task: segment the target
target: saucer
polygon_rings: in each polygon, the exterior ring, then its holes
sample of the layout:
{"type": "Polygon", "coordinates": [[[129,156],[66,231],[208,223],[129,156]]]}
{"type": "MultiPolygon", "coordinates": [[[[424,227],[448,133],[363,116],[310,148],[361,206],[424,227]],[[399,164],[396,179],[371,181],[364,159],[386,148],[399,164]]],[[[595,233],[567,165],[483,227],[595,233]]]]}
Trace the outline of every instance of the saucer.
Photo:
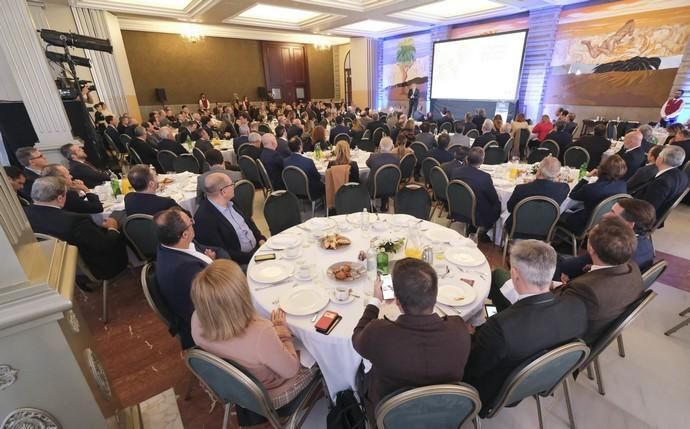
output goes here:
{"type": "Polygon", "coordinates": [[[296,271],[296,272],[294,275],[295,278],[300,281],[307,281],[312,280],[313,276],[311,272],[312,271],[310,271],[304,275],[299,273],[299,271],[296,271]]]}
{"type": "Polygon", "coordinates": [[[354,301],[355,298],[351,293],[346,300],[340,301],[335,298],[335,291],[330,291],[329,294],[330,300],[335,304],[343,305],[344,304],[348,304],[354,301]]]}

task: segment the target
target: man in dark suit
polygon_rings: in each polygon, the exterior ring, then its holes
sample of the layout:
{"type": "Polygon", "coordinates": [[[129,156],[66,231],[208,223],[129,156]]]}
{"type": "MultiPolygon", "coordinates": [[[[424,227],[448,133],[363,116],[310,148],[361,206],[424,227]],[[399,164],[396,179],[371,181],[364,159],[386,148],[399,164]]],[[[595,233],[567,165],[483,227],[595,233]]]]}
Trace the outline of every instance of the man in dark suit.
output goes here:
{"type": "MultiPolygon", "coordinates": [[[[472,121],[472,122],[476,127],[478,129],[482,129],[484,126],[486,119],[486,114],[485,109],[481,108],[478,108],[476,112],[478,112],[473,116],[472,121]]],[[[492,123],[492,127],[493,129],[493,125],[492,123]]]]}
{"type": "Polygon", "coordinates": [[[407,95],[408,103],[409,101],[408,107],[408,111],[407,116],[410,118],[417,108],[420,92],[417,88],[417,84],[413,83],[408,91],[407,95]]]}
{"type": "MultiPolygon", "coordinates": [[[[478,226],[488,229],[494,226],[500,215],[501,205],[491,177],[489,174],[479,169],[484,159],[484,150],[480,147],[472,147],[468,155],[468,165],[464,167],[457,169],[453,175],[448,178],[451,180],[461,180],[468,184],[474,192],[476,199],[476,219],[478,226]]],[[[458,214],[451,213],[451,216],[458,221],[470,224],[472,220],[458,214]]],[[[470,230],[475,229],[471,226],[470,230]]]]}
{"type": "Polygon", "coordinates": [[[24,198],[21,193],[23,191],[26,180],[26,178],[21,169],[15,166],[3,166],[4,170],[10,184],[12,188],[16,193],[19,201],[22,206],[28,206],[30,203],[30,201],[24,198]]]}
{"type": "Polygon", "coordinates": [[[247,145],[243,146],[241,150],[241,154],[237,153],[238,161],[240,156],[248,156],[255,160],[259,159],[262,150],[261,139],[261,135],[257,132],[251,132],[248,137],[247,145]]]}
{"type": "Polygon", "coordinates": [[[430,131],[430,126],[428,122],[423,122],[420,127],[421,133],[416,136],[416,141],[422,142],[426,145],[427,149],[430,149],[436,145],[436,140],[434,135],[430,131]]]}
{"type": "Polygon", "coordinates": [[[573,296],[579,298],[587,306],[587,330],[583,338],[589,345],[597,340],[610,323],[626,310],[628,306],[639,298],[642,292],[642,281],[638,265],[630,261],[637,243],[633,230],[619,217],[609,217],[601,220],[588,234],[587,250],[592,260],[592,267],[589,272],[582,275],[554,290],[554,294],[561,296],[573,296]]]}
{"type": "Polygon", "coordinates": [[[95,225],[89,215],[73,213],[62,209],[65,203],[67,187],[63,178],[50,176],[36,179],[32,189],[33,205],[25,208],[25,212],[34,232],[48,234],[77,247],[81,257],[97,279],[111,279],[124,270],[127,265],[127,256],[125,244],[118,231],[118,222],[111,218],[104,219],[102,226],[95,225]]]}
{"type": "Polygon", "coordinates": [[[482,406],[480,416],[485,416],[488,409],[493,406],[502,385],[513,370],[535,355],[577,338],[584,334],[587,324],[587,312],[584,304],[575,297],[554,295],[549,289],[556,266],[556,251],[546,243],[535,240],[518,241],[511,249],[510,258],[510,276],[514,290],[512,299],[514,303],[488,319],[472,336],[472,345],[463,380],[479,390],[482,406]]]}
{"type": "Polygon", "coordinates": [[[130,148],[134,150],[140,158],[142,163],[147,165],[151,165],[160,173],[165,173],[157,158],[158,150],[151,145],[146,139],[147,133],[143,126],[137,126],[134,131],[135,136],[130,143],[130,148]]]}
{"type": "Polygon", "coordinates": [[[492,120],[486,119],[481,127],[482,134],[476,138],[472,144],[472,147],[479,147],[483,148],[488,142],[492,141],[497,141],[497,136],[493,133],[493,129],[494,125],[492,120]]]}
{"type": "Polygon", "coordinates": [[[372,135],[373,136],[374,131],[378,128],[382,127],[383,123],[379,118],[379,114],[377,112],[373,112],[371,115],[372,120],[366,126],[366,130],[369,130],[370,134],[370,139],[372,135]]]}
{"type": "Polygon", "coordinates": [[[202,128],[199,132],[199,138],[195,141],[194,147],[200,150],[204,155],[209,150],[213,148],[213,146],[210,140],[210,135],[206,129],[202,128]]]}
{"type": "Polygon", "coordinates": [[[571,146],[572,142],[572,135],[565,130],[567,122],[561,120],[557,120],[554,129],[547,135],[546,139],[552,140],[558,144],[559,150],[559,154],[558,159],[562,162],[566,150],[571,146]]]}
{"type": "MultiPolygon", "coordinates": [[[[553,199],[560,207],[570,191],[570,187],[565,183],[557,181],[560,172],[561,166],[560,162],[554,157],[550,156],[543,159],[540,163],[537,172],[535,180],[529,183],[517,185],[507,203],[507,209],[511,214],[506,221],[505,226],[507,230],[511,230],[513,217],[512,213],[519,202],[529,197],[536,196],[541,196],[553,199]]],[[[516,237],[519,238],[540,238],[538,237],[516,237]]]]}
{"type": "Polygon", "coordinates": [[[638,198],[642,199],[651,203],[655,207],[657,219],[663,216],[671,207],[680,194],[688,188],[688,176],[679,168],[685,156],[685,152],[681,147],[677,146],[669,145],[658,156],[656,162],[659,171],[656,175],[653,181],[648,184],[639,194],[638,198]]]}
{"type": "Polygon", "coordinates": [[[261,141],[263,148],[260,155],[260,159],[265,168],[274,190],[285,189],[282,178],[282,171],[284,167],[284,159],[277,151],[277,141],[274,135],[270,133],[266,133],[261,137],[261,141]]]}
{"type": "Polygon", "coordinates": [[[303,127],[300,119],[295,118],[292,122],[291,126],[287,129],[287,136],[289,141],[292,137],[298,136],[297,137],[301,136],[303,132],[303,127]]]}
{"type": "Polygon", "coordinates": [[[359,392],[364,401],[367,412],[373,416],[373,410],[383,397],[400,389],[452,382],[456,382],[462,379],[470,344],[470,338],[462,318],[458,316],[439,317],[434,311],[438,289],[436,271],[427,263],[417,259],[405,258],[396,263],[392,274],[395,302],[402,313],[395,321],[379,318],[379,307],[383,300],[380,280],[375,281],[374,296],[370,298],[362,316],[354,330],[352,338],[353,347],[361,356],[372,363],[372,369],[364,375],[359,392]]]}
{"type": "Polygon", "coordinates": [[[302,146],[301,141],[297,138],[292,138],[289,142],[289,148],[293,151],[291,155],[283,160],[284,167],[293,166],[300,168],[307,176],[311,197],[314,199],[323,195],[325,191],[324,183],[321,180],[321,176],[316,167],[313,160],[302,155],[301,156],[302,146]]]}
{"type": "Polygon", "coordinates": [[[204,183],[207,176],[214,172],[220,172],[227,175],[233,182],[233,183],[242,179],[242,173],[238,170],[226,169],[227,164],[226,164],[220,151],[216,149],[211,149],[206,155],[206,160],[209,165],[209,170],[201,174],[197,179],[197,199],[200,200],[204,195],[204,183]]]}
{"type": "Polygon", "coordinates": [[[572,112],[569,112],[566,118],[566,123],[564,131],[568,133],[572,136],[574,131],[577,127],[577,122],[575,122],[576,114],[572,112]]]}
{"type": "Polygon", "coordinates": [[[152,216],[161,211],[174,207],[178,207],[178,204],[171,198],[156,195],[156,191],[158,187],[158,182],[156,173],[150,170],[148,166],[139,164],[131,167],[127,177],[131,185],[135,192],[131,192],[124,196],[125,210],[128,215],[143,214],[152,216]]]}
{"type": "Polygon", "coordinates": [[[587,150],[590,156],[588,166],[588,170],[590,171],[598,167],[601,161],[603,153],[610,148],[611,142],[606,137],[606,126],[602,124],[599,124],[594,127],[594,135],[584,136],[577,141],[577,145],[587,150]]]}
{"type": "Polygon", "coordinates": [[[439,130],[444,123],[453,123],[454,119],[451,112],[446,108],[442,108],[441,111],[442,116],[437,121],[437,125],[439,130]]]}
{"type": "Polygon", "coordinates": [[[40,177],[43,168],[49,164],[46,158],[40,150],[34,147],[26,146],[28,147],[22,147],[16,150],[15,154],[20,164],[24,167],[22,171],[25,177],[25,181],[23,189],[19,193],[21,197],[30,202],[32,201],[31,196],[31,191],[34,180],[40,177]]]}
{"type": "Polygon", "coordinates": [[[161,127],[159,134],[161,138],[158,145],[158,151],[167,150],[172,152],[179,156],[180,155],[189,153],[181,144],[176,141],[171,129],[167,127],[161,127]]]}
{"type": "MultiPolygon", "coordinates": [[[[374,189],[374,181],[376,173],[379,169],[385,165],[394,165],[399,166],[400,162],[400,158],[393,153],[394,149],[393,142],[390,137],[383,137],[379,144],[379,151],[370,155],[365,164],[370,168],[370,170],[367,183],[370,194],[373,195],[374,189]]],[[[388,210],[388,198],[381,198],[381,202],[380,211],[384,212],[388,210]]]]}
{"type": "Polygon", "coordinates": [[[287,132],[285,127],[279,124],[275,129],[275,134],[277,138],[277,151],[283,158],[287,158],[292,153],[289,148],[287,136],[287,132]]]}
{"type": "Polygon", "coordinates": [[[469,153],[469,148],[463,146],[454,151],[455,156],[453,160],[447,162],[441,165],[441,167],[446,174],[447,177],[454,177],[457,170],[467,165],[467,157],[469,153]]]}
{"type": "Polygon", "coordinates": [[[119,134],[123,134],[130,135],[131,119],[127,113],[124,114],[119,117],[119,122],[117,126],[117,130],[119,134]]]}
{"type": "Polygon", "coordinates": [[[61,154],[68,160],[69,172],[74,179],[80,180],[89,188],[93,188],[111,179],[110,172],[98,169],[88,162],[86,154],[82,146],[78,144],[69,143],[62,146],[60,149],[61,154]]]}
{"type": "Polygon", "coordinates": [[[199,136],[198,124],[194,121],[185,121],[179,129],[176,139],[177,143],[185,143],[188,139],[194,141],[198,140],[199,136]]]}
{"type": "Polygon", "coordinates": [[[217,258],[227,258],[228,254],[221,249],[203,246],[194,242],[195,234],[192,220],[188,214],[178,207],[159,212],[153,217],[159,244],[157,251],[156,268],[156,277],[161,296],[173,314],[172,329],[179,334],[183,350],[195,346],[191,334],[191,319],[194,309],[190,296],[192,281],[195,275],[217,258]]]}
{"type": "Polygon", "coordinates": [[[437,160],[441,164],[451,161],[455,157],[447,150],[450,142],[450,136],[446,133],[442,133],[438,135],[437,146],[432,148],[425,153],[424,159],[429,158],[433,158],[437,160]]]}
{"type": "Polygon", "coordinates": [[[239,128],[239,137],[233,139],[233,148],[236,155],[238,154],[239,148],[242,144],[248,143],[249,127],[246,125],[241,125],[239,128]]]}
{"type": "Polygon", "coordinates": [[[65,182],[67,189],[65,203],[63,209],[70,212],[85,214],[103,213],[103,206],[98,196],[90,191],[80,180],[74,180],[68,170],[61,164],[48,164],[42,171],[42,177],[61,177],[65,182]]]}
{"type": "Polygon", "coordinates": [[[638,131],[631,131],[625,135],[623,147],[618,154],[618,155],[622,157],[626,164],[627,168],[626,174],[623,176],[623,180],[629,180],[641,166],[645,163],[646,155],[641,146],[642,140],[642,134],[638,131]]]}
{"type": "Polygon", "coordinates": [[[341,134],[345,134],[349,136],[350,134],[350,130],[344,123],[344,118],[340,115],[335,118],[336,124],[337,125],[330,130],[329,139],[331,145],[335,145],[335,137],[341,134]]]}
{"type": "Polygon", "coordinates": [[[690,129],[680,129],[676,135],[673,142],[671,144],[675,146],[678,146],[684,149],[685,153],[685,157],[681,165],[684,166],[690,159],[690,129]]]}
{"type": "Polygon", "coordinates": [[[111,140],[113,145],[115,149],[121,153],[126,153],[126,149],[122,143],[120,139],[121,134],[116,124],[116,120],[114,116],[110,115],[105,117],[106,127],[104,131],[104,139],[107,140],[105,137],[106,136],[111,140]]]}
{"type": "Polygon", "coordinates": [[[219,172],[210,173],[205,179],[204,187],[207,198],[200,201],[197,211],[194,217],[194,225],[195,233],[200,243],[221,248],[228,252],[232,260],[241,265],[248,264],[256,249],[265,242],[266,238],[262,235],[251,218],[247,217],[232,201],[234,197],[234,183],[227,175],[219,172]]]}

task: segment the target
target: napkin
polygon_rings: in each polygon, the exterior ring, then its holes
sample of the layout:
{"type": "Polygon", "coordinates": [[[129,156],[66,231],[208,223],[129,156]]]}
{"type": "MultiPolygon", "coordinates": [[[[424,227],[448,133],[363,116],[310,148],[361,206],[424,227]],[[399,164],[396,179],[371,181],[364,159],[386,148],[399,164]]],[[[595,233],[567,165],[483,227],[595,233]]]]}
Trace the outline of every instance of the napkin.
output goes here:
{"type": "Polygon", "coordinates": [[[307,368],[311,368],[315,365],[316,361],[314,357],[313,357],[302,343],[295,341],[294,346],[295,344],[295,349],[299,352],[299,356],[301,365],[307,368]]]}
{"type": "Polygon", "coordinates": [[[272,244],[278,246],[287,246],[291,245],[295,243],[297,239],[297,237],[293,235],[287,235],[279,236],[281,235],[273,237],[272,236],[271,243],[272,244]]]}

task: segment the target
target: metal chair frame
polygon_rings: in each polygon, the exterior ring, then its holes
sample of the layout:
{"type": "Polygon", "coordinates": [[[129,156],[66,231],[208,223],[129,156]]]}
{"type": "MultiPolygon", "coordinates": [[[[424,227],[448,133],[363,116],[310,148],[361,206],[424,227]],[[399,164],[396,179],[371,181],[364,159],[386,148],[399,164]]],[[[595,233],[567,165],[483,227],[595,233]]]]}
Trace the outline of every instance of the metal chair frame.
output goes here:
{"type": "MultiPolygon", "coordinates": [[[[397,183],[395,187],[396,192],[392,195],[385,196],[386,198],[395,197],[400,186],[402,175],[400,168],[396,165],[391,164],[387,164],[380,167],[376,172],[374,176],[373,193],[371,196],[372,200],[378,198],[384,198],[378,195],[378,178],[382,171],[385,171],[392,168],[392,169],[396,170],[398,174],[398,178],[397,183]]],[[[373,200],[372,205],[373,207],[373,200]]]]}
{"type": "Polygon", "coordinates": [[[299,199],[305,199],[304,196],[311,203],[312,213],[312,217],[316,216],[315,215],[315,211],[317,200],[312,199],[309,187],[309,181],[307,176],[305,172],[299,168],[295,166],[288,166],[283,169],[283,171],[281,175],[287,191],[293,194],[299,199]],[[297,171],[304,181],[305,193],[299,193],[295,192],[289,188],[288,183],[286,179],[286,172],[290,171],[297,171]]]}
{"type": "Polygon", "coordinates": [[[468,133],[464,134],[469,138],[471,138],[476,139],[479,135],[479,130],[475,129],[472,129],[466,132],[468,133]]]}
{"type": "Polygon", "coordinates": [[[370,212],[372,212],[371,201],[368,190],[366,189],[365,185],[355,182],[349,182],[344,184],[340,188],[336,193],[335,197],[336,205],[336,210],[338,214],[348,214],[358,212],[361,210],[343,212],[338,209],[338,201],[339,199],[338,194],[342,195],[343,193],[348,192],[352,190],[352,188],[358,188],[359,192],[361,192],[363,196],[366,195],[367,201],[367,207],[364,207],[370,212]]]}
{"type": "Polygon", "coordinates": [[[422,158],[421,165],[421,170],[422,178],[424,179],[424,183],[427,188],[430,188],[431,184],[430,185],[429,177],[431,169],[435,166],[440,166],[439,161],[434,158],[430,157],[422,158]],[[432,165],[428,167],[425,165],[432,165]]]}
{"type": "Polygon", "coordinates": [[[274,190],[272,183],[263,163],[260,159],[255,160],[264,188],[268,191],[269,194],[273,192],[274,190]]]}
{"type": "Polygon", "coordinates": [[[540,144],[539,148],[545,148],[551,151],[552,156],[557,157],[559,156],[560,152],[560,147],[557,142],[551,139],[546,139],[540,144]]]}
{"type": "Polygon", "coordinates": [[[520,210],[524,206],[532,202],[537,201],[543,202],[552,205],[556,213],[556,217],[549,227],[544,240],[548,243],[550,242],[556,227],[558,221],[560,217],[560,206],[555,200],[542,196],[531,196],[519,201],[514,208],[512,213],[513,217],[513,221],[509,232],[504,227],[503,242],[503,260],[506,261],[507,251],[509,246],[516,232],[517,224],[516,220],[520,210]]]}
{"type": "Polygon", "coordinates": [[[414,171],[417,164],[417,158],[414,153],[409,153],[404,155],[400,161],[401,177],[401,183],[405,183],[405,184],[410,182],[414,176],[414,171]],[[403,166],[406,161],[411,158],[412,160],[412,166],[410,170],[410,174],[406,175],[403,171],[403,166]]]}
{"type": "Polygon", "coordinates": [[[447,187],[449,183],[449,179],[446,174],[440,166],[436,165],[429,170],[429,179],[431,187],[433,198],[434,196],[434,203],[432,207],[431,213],[429,217],[431,219],[435,213],[437,208],[439,209],[439,216],[443,213],[444,205],[448,203],[447,194],[447,187]],[[434,189],[434,181],[430,180],[432,175],[438,175],[444,181],[444,185],[442,189],[434,189]]]}
{"type": "MultiPolygon", "coordinates": [[[[247,186],[251,187],[251,192],[252,198],[255,194],[255,187],[251,181],[244,179],[238,181],[234,183],[235,196],[237,196],[237,192],[238,188],[247,186]]],[[[242,205],[238,204],[243,211],[245,215],[251,218],[253,217],[253,197],[249,207],[249,211],[247,211],[242,205]]]]}
{"type": "Polygon", "coordinates": [[[483,147],[485,151],[488,147],[494,146],[499,147],[500,147],[497,140],[489,140],[483,147]]]}
{"type": "Polygon", "coordinates": [[[157,154],[157,159],[159,163],[165,172],[166,173],[170,173],[175,171],[174,166],[174,161],[177,157],[177,154],[169,150],[159,150],[157,154]],[[166,157],[169,159],[170,163],[166,162],[166,157]]]}
{"type": "Polygon", "coordinates": [[[134,214],[127,217],[122,227],[122,231],[124,235],[127,240],[132,246],[137,256],[140,260],[148,262],[155,259],[155,255],[151,256],[145,255],[138,244],[132,238],[129,232],[127,227],[130,222],[142,219],[150,221],[153,226],[153,216],[144,214],[134,214]]]}
{"type": "Polygon", "coordinates": [[[258,166],[257,162],[258,161],[247,155],[243,155],[238,157],[238,165],[240,166],[240,170],[242,174],[243,179],[248,180],[255,186],[260,185],[265,199],[268,194],[268,192],[264,184],[264,180],[258,166]],[[259,182],[255,184],[248,176],[249,176],[242,168],[242,163],[240,163],[241,160],[245,162],[251,161],[251,165],[256,168],[256,175],[259,182]]]}
{"type": "Polygon", "coordinates": [[[335,145],[337,143],[341,140],[345,140],[349,143],[351,143],[351,138],[348,134],[344,133],[338,133],[334,138],[333,144],[335,145]]]}
{"type": "Polygon", "coordinates": [[[130,145],[128,142],[126,146],[129,157],[129,161],[130,165],[144,164],[142,160],[140,156],[139,155],[133,147],[131,147],[131,143],[130,145]]]}
{"type": "Polygon", "coordinates": [[[196,174],[200,174],[201,170],[201,165],[200,167],[199,162],[196,157],[192,154],[183,154],[175,158],[173,162],[176,172],[180,173],[185,171],[189,171],[196,174]],[[196,167],[196,171],[190,171],[188,166],[182,166],[180,168],[175,164],[189,160],[193,160],[196,167]],[[178,169],[182,169],[183,168],[185,169],[182,171],[178,171],[178,169]]]}
{"type": "Polygon", "coordinates": [[[578,152],[584,152],[586,155],[586,159],[585,163],[588,165],[589,164],[590,156],[589,152],[583,147],[579,146],[571,146],[564,152],[563,161],[563,165],[566,166],[573,168],[580,168],[582,164],[575,166],[568,163],[568,154],[572,151],[573,153],[577,151],[578,152]]]}
{"type": "MultiPolygon", "coordinates": [[[[476,207],[477,203],[476,196],[474,192],[470,186],[465,182],[461,180],[456,179],[449,182],[446,191],[446,197],[448,202],[448,206],[449,216],[452,216],[453,211],[453,201],[449,198],[450,192],[449,192],[451,187],[458,186],[465,188],[466,191],[468,191],[471,197],[472,201],[470,211],[471,209],[471,226],[475,226],[477,229],[477,237],[479,236],[482,229],[482,227],[479,227],[476,222],[476,207]]],[[[468,226],[466,223],[464,236],[468,236],[468,226]]],[[[451,223],[455,220],[451,219],[451,223]]]]}

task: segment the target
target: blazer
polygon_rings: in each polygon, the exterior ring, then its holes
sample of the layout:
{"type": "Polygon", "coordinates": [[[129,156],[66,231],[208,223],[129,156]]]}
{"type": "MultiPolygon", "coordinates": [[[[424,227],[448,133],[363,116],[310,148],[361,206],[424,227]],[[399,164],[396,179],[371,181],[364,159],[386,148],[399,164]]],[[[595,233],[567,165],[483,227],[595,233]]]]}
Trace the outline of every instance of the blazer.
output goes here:
{"type": "MultiPolygon", "coordinates": [[[[164,171],[162,167],[159,163],[157,157],[159,151],[146,141],[142,140],[138,138],[133,138],[129,146],[138,154],[141,159],[142,163],[154,166],[157,172],[162,174],[164,171]]],[[[161,140],[158,147],[160,148],[160,143],[165,140],[161,140]]]]}
{"type": "Polygon", "coordinates": [[[454,155],[447,150],[448,149],[443,149],[439,147],[435,147],[426,152],[423,159],[429,158],[433,158],[437,160],[441,164],[445,163],[454,159],[454,155]]]}
{"type": "MultiPolygon", "coordinates": [[[[349,163],[350,167],[348,179],[348,182],[352,182],[359,183],[359,167],[356,161],[352,161],[349,163]]],[[[327,169],[332,167],[336,165],[334,161],[330,161],[327,165],[327,169]]]]}
{"type": "Polygon", "coordinates": [[[639,198],[649,202],[655,207],[657,219],[661,217],[672,205],[675,200],[688,186],[688,177],[683,171],[678,168],[672,168],[658,175],[640,194],[639,198]]]}
{"type": "Polygon", "coordinates": [[[166,139],[162,139],[158,145],[158,150],[166,150],[171,151],[177,155],[188,154],[189,152],[179,143],[175,141],[166,139]]]}
{"type": "Polygon", "coordinates": [[[285,189],[285,187],[282,178],[282,171],[284,167],[284,159],[277,151],[264,148],[260,154],[260,159],[266,170],[274,190],[285,189]]]}
{"type": "Polygon", "coordinates": [[[277,138],[277,149],[276,149],[280,155],[284,158],[288,157],[292,153],[288,145],[288,141],[282,138],[277,138]]]}
{"type": "Polygon", "coordinates": [[[556,131],[555,129],[546,136],[546,139],[550,139],[556,142],[559,147],[559,154],[558,159],[562,161],[564,156],[565,151],[571,146],[572,142],[572,136],[570,133],[563,131],[556,131]]]}
{"type": "Polygon", "coordinates": [[[79,254],[97,279],[111,279],[124,270],[128,263],[125,242],[117,231],[104,228],[95,224],[89,215],[73,213],[56,207],[37,205],[32,205],[24,208],[27,217],[34,232],[48,234],[75,246],[79,249],[79,254]]]}
{"type": "Polygon", "coordinates": [[[671,144],[674,145],[679,146],[684,149],[686,155],[682,164],[681,165],[681,169],[689,159],[690,161],[690,138],[689,140],[677,141],[671,144]]]}
{"type": "Polygon", "coordinates": [[[416,104],[420,95],[420,93],[419,89],[414,89],[416,90],[410,89],[409,88],[407,95],[408,100],[416,104]]]}
{"type": "Polygon", "coordinates": [[[352,343],[355,350],[374,365],[367,375],[366,392],[361,392],[373,408],[386,395],[404,387],[414,387],[458,381],[462,379],[470,347],[470,338],[462,318],[457,316],[440,317],[436,314],[424,315],[401,315],[394,321],[386,319],[378,319],[379,309],[373,305],[367,305],[362,316],[353,332],[352,343]]]}
{"type": "Polygon", "coordinates": [[[588,171],[598,167],[601,161],[603,153],[610,148],[611,142],[604,136],[588,135],[590,136],[584,136],[577,141],[577,145],[587,150],[590,156],[588,167],[588,171]]]}
{"type": "Polygon", "coordinates": [[[92,189],[96,186],[100,185],[106,181],[110,180],[110,172],[99,170],[87,162],[81,162],[73,160],[69,160],[68,167],[70,173],[74,179],[82,180],[87,187],[92,189]]]}
{"type": "Polygon", "coordinates": [[[178,204],[173,199],[166,197],[162,197],[154,194],[150,194],[142,192],[130,192],[124,196],[125,210],[127,215],[142,214],[154,216],[158,212],[174,207],[178,207],[178,204]]]}
{"type": "Polygon", "coordinates": [[[196,141],[195,146],[197,148],[203,153],[206,154],[206,152],[213,148],[213,146],[210,141],[206,140],[202,140],[200,139],[196,141]]]}
{"type": "Polygon", "coordinates": [[[473,335],[470,355],[465,370],[464,381],[475,387],[479,392],[482,404],[482,411],[479,415],[484,416],[493,403],[507,377],[528,359],[540,353],[582,336],[585,332],[587,325],[587,314],[585,306],[580,300],[569,296],[557,296],[549,292],[524,298],[488,319],[473,335]]]}
{"type": "Polygon", "coordinates": [[[126,152],[126,148],[122,144],[120,138],[120,133],[117,128],[111,126],[107,126],[103,132],[112,140],[115,147],[119,152],[124,153],[126,152]]]}
{"type": "Polygon", "coordinates": [[[613,195],[627,192],[627,187],[626,182],[619,180],[598,180],[593,183],[589,183],[583,178],[573,189],[570,193],[570,198],[574,200],[583,202],[584,208],[574,212],[568,213],[561,217],[564,224],[572,231],[576,233],[582,232],[591,214],[599,203],[605,199],[613,195]]]}
{"type": "Polygon", "coordinates": [[[340,134],[345,134],[350,135],[350,130],[347,126],[343,125],[337,125],[330,130],[329,139],[331,145],[335,144],[335,137],[340,134]]]}
{"type": "MultiPolygon", "coordinates": [[[[466,166],[455,170],[449,180],[453,180],[457,179],[466,182],[474,192],[477,201],[476,208],[476,219],[477,225],[486,228],[492,227],[496,222],[500,216],[501,210],[501,204],[492,180],[489,174],[473,166],[466,166]]],[[[472,220],[451,212],[452,216],[459,221],[467,223],[471,223],[472,220]]]]}
{"type": "Polygon", "coordinates": [[[627,184],[628,192],[635,197],[637,197],[637,193],[641,191],[654,180],[656,175],[658,172],[658,167],[653,163],[644,166],[640,168],[627,180],[627,184]]]}
{"type": "Polygon", "coordinates": [[[500,133],[495,136],[500,147],[503,148],[511,137],[511,133],[500,133]]]}
{"type": "Polygon", "coordinates": [[[30,169],[25,167],[22,171],[26,179],[24,186],[20,194],[23,198],[32,203],[31,193],[32,187],[35,180],[41,176],[30,169]]]}
{"type": "Polygon", "coordinates": [[[553,199],[557,204],[561,205],[570,191],[570,187],[565,183],[552,181],[545,179],[537,179],[532,182],[524,184],[517,185],[507,203],[507,209],[511,214],[506,221],[505,226],[509,231],[512,226],[513,210],[520,201],[532,196],[541,196],[553,199]]]}
{"type": "Polygon", "coordinates": [[[638,169],[644,165],[646,161],[646,155],[641,146],[636,148],[628,151],[624,148],[617,154],[622,157],[626,164],[627,168],[626,174],[621,179],[626,181],[632,177],[638,169]]]}
{"type": "Polygon", "coordinates": [[[88,214],[103,213],[103,207],[98,195],[91,193],[86,193],[84,197],[81,197],[77,191],[71,190],[66,191],[66,199],[63,210],[76,213],[88,214]]]}
{"type": "MultiPolygon", "coordinates": [[[[580,256],[561,259],[559,256],[558,266],[554,279],[560,281],[561,273],[566,274],[571,280],[587,272],[584,268],[593,263],[590,255],[586,253],[580,256]]],[[[637,239],[637,246],[631,260],[637,264],[641,272],[644,272],[653,265],[655,254],[653,243],[649,235],[644,234],[640,235],[636,235],[637,239]]]]}
{"type": "Polygon", "coordinates": [[[370,123],[366,125],[366,129],[370,131],[370,138],[372,138],[374,132],[377,128],[381,128],[384,124],[384,122],[378,121],[371,121],[370,123]]]}
{"type": "Polygon", "coordinates": [[[472,145],[472,147],[481,147],[483,148],[489,141],[496,140],[497,142],[497,136],[491,132],[487,133],[482,134],[475,139],[472,145]]]}
{"type": "Polygon", "coordinates": [[[434,135],[430,133],[421,133],[415,136],[416,141],[418,141],[423,142],[427,147],[427,149],[429,149],[435,146],[436,146],[436,140],[434,135]]]}
{"type": "Polygon", "coordinates": [[[325,191],[324,185],[321,180],[321,176],[316,167],[313,160],[297,153],[292,153],[290,156],[284,159],[284,167],[293,166],[300,168],[307,176],[309,184],[310,193],[312,198],[317,198],[323,195],[325,191]]]}
{"type": "MultiPolygon", "coordinates": [[[[248,263],[253,255],[255,249],[249,252],[242,252],[240,242],[236,232],[232,225],[214,205],[206,199],[202,199],[194,216],[195,223],[194,229],[197,240],[207,246],[213,246],[221,248],[228,252],[231,259],[241,265],[248,263]]],[[[265,238],[258,229],[252,219],[246,216],[236,204],[233,208],[241,215],[245,222],[252,232],[257,243],[265,238]]]]}
{"type": "Polygon", "coordinates": [[[642,282],[640,270],[635,262],[630,262],[620,265],[591,271],[580,276],[558,288],[554,289],[554,295],[573,296],[579,298],[585,305],[587,309],[587,329],[583,339],[590,345],[597,340],[610,323],[624,312],[629,305],[639,298],[642,292],[642,282]]]}
{"type": "Polygon", "coordinates": [[[248,136],[246,135],[242,135],[233,139],[233,148],[236,155],[239,156],[238,153],[239,148],[242,144],[247,143],[248,143],[248,136]]]}

